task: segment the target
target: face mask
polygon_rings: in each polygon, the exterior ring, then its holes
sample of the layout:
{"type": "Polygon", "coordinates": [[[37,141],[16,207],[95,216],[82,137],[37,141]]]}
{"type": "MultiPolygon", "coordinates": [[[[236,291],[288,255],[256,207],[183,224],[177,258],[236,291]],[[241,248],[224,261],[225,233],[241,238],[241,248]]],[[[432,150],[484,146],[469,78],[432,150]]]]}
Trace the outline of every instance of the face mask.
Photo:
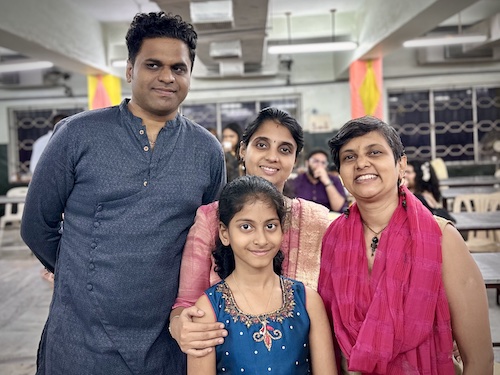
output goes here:
{"type": "Polygon", "coordinates": [[[228,152],[232,150],[232,143],[229,141],[226,141],[222,142],[222,145],[225,152],[228,152]]]}

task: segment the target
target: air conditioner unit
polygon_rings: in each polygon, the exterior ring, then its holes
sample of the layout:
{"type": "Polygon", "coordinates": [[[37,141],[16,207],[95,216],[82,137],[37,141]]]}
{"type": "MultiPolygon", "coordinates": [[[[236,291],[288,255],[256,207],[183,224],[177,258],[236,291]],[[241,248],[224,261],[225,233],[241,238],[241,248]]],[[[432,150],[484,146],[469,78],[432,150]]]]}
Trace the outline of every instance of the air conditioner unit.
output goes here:
{"type": "Polygon", "coordinates": [[[459,45],[452,45],[450,46],[441,46],[421,48],[417,49],[417,61],[419,65],[439,64],[482,63],[500,61],[500,57],[495,52],[493,48],[478,48],[465,53],[464,54],[463,46],[459,45]]]}

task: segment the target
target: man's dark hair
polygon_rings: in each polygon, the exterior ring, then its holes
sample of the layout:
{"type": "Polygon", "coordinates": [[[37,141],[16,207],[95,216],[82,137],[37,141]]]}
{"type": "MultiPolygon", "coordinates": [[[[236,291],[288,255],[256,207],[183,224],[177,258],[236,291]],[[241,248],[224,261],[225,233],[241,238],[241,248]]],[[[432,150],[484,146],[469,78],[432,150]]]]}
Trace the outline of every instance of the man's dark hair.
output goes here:
{"type": "Polygon", "coordinates": [[[170,13],[160,12],[153,12],[149,13],[138,13],[133,20],[126,35],[126,42],[128,50],[128,59],[133,65],[141,47],[144,39],[159,38],[171,38],[181,40],[187,45],[192,65],[191,70],[193,69],[196,51],[197,39],[197,34],[191,24],[186,22],[178,15],[174,15],[170,13]]]}
{"type": "Polygon", "coordinates": [[[57,113],[53,115],[51,119],[52,128],[54,128],[56,124],[62,120],[63,119],[67,117],[68,117],[68,115],[61,113],[57,113]]]}
{"type": "Polygon", "coordinates": [[[314,149],[310,151],[307,155],[306,160],[308,160],[313,156],[317,154],[322,154],[326,156],[327,162],[329,159],[329,155],[327,151],[323,149],[317,148],[319,149],[314,149]]]}

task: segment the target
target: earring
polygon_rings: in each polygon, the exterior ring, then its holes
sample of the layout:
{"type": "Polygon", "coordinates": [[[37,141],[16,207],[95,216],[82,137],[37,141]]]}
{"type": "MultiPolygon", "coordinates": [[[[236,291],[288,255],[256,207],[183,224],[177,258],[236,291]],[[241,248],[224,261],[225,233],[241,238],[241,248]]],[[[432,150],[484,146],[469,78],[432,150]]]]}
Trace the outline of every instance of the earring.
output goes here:
{"type": "Polygon", "coordinates": [[[406,195],[405,191],[403,190],[403,186],[401,186],[400,189],[399,193],[402,198],[402,205],[405,210],[406,210],[407,206],[406,195]]]}
{"type": "Polygon", "coordinates": [[[349,208],[346,208],[344,212],[345,217],[348,218],[350,213],[350,212],[349,208]]]}

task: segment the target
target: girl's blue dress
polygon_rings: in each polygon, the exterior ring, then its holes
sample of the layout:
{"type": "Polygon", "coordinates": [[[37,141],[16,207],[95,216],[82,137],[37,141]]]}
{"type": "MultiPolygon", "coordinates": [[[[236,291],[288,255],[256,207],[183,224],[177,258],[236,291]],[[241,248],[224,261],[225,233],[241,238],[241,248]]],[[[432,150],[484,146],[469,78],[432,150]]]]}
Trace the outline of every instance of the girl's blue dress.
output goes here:
{"type": "Polygon", "coordinates": [[[280,276],[283,303],[281,308],[271,313],[257,316],[244,313],[236,304],[230,289],[224,280],[214,285],[205,292],[211,302],[217,321],[224,323],[229,333],[223,344],[216,346],[217,374],[270,374],[295,375],[310,374],[309,351],[309,332],[310,322],[306,307],[305,286],[300,282],[280,276]]]}

